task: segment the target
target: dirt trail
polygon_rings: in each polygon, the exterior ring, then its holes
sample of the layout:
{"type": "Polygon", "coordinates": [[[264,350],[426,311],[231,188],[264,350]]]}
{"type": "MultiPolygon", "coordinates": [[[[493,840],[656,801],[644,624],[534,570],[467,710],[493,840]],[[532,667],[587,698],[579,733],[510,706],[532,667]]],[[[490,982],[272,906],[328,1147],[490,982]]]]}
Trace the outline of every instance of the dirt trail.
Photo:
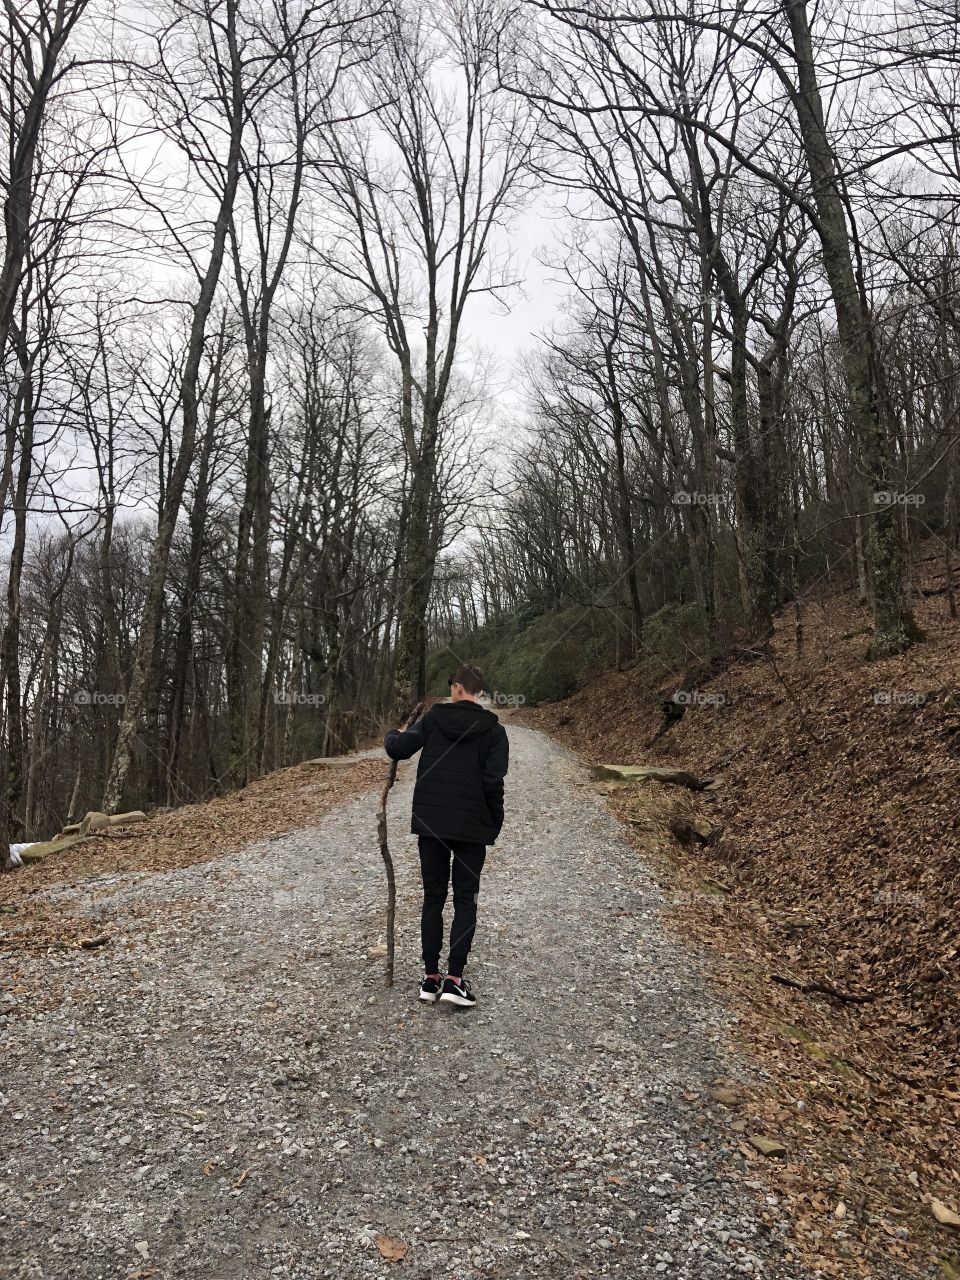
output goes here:
{"type": "Polygon", "coordinates": [[[407,833],[413,771],[407,766],[390,798],[391,836],[399,883],[398,986],[382,990],[382,962],[366,955],[381,939],[383,890],[372,793],[345,803],[314,828],[174,872],[89,883],[100,915],[120,932],[112,948],[64,953],[37,962],[67,997],[30,1017],[30,994],[21,992],[5,1023],[0,1129],[7,1160],[0,1196],[0,1276],[249,1279],[261,1277],[558,1277],[810,1277],[787,1260],[789,1225],[774,1197],[750,1182],[725,1110],[705,1097],[719,1079],[747,1078],[730,1045],[724,1014],[706,991],[696,957],[670,938],[660,922],[661,896],[573,757],[539,732],[512,726],[506,826],[484,872],[475,954],[467,968],[481,1003],[470,1011],[418,1004],[418,882],[414,841],[407,833]],[[131,900],[147,910],[133,921],[122,911],[131,900]]]}

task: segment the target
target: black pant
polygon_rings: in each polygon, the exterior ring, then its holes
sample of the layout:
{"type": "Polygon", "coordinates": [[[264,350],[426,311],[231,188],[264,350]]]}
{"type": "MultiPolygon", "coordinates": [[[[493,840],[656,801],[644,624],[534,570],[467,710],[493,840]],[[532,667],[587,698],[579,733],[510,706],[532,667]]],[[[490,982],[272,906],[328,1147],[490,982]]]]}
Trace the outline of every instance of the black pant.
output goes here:
{"type": "Polygon", "coordinates": [[[419,846],[424,895],[421,924],[423,959],[426,973],[438,972],[443,939],[443,911],[451,875],[451,853],[454,909],[447,973],[458,977],[462,975],[475,930],[480,876],[486,853],[485,845],[420,836],[419,846]]]}

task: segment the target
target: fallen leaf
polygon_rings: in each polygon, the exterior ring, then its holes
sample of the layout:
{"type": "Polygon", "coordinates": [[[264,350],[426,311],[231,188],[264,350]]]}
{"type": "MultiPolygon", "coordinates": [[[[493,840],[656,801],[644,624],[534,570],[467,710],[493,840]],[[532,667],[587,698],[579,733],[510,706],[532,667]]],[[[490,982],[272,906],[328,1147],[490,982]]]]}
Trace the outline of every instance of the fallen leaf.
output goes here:
{"type": "Polygon", "coordinates": [[[410,1246],[402,1241],[393,1238],[382,1233],[378,1233],[375,1238],[376,1245],[382,1257],[389,1262],[401,1262],[406,1256],[410,1246]]]}

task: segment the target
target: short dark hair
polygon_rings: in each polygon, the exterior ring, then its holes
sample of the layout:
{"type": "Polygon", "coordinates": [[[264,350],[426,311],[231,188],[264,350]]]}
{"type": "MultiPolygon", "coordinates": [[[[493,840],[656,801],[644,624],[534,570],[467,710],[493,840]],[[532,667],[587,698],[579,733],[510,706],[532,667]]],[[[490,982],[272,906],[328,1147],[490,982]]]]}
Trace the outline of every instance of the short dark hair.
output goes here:
{"type": "Polygon", "coordinates": [[[461,665],[449,676],[448,685],[452,687],[455,682],[462,685],[466,692],[474,696],[478,695],[483,690],[483,678],[481,673],[478,669],[465,665],[461,665]]]}

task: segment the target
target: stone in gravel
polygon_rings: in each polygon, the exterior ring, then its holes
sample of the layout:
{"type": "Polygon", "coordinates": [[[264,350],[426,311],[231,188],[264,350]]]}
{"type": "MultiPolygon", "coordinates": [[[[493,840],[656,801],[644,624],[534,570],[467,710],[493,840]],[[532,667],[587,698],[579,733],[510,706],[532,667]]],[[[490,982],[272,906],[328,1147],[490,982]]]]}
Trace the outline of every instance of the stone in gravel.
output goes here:
{"type": "Polygon", "coordinates": [[[709,1092],[709,1097],[716,1102],[726,1106],[734,1105],[739,1102],[739,1095],[736,1090],[725,1086],[711,1088],[709,1092]]]}
{"type": "Polygon", "coordinates": [[[787,1148],[780,1142],[757,1135],[752,1135],[748,1137],[749,1144],[762,1154],[769,1157],[778,1156],[784,1156],[787,1152],[787,1148]]]}
{"type": "Polygon", "coordinates": [[[937,1198],[932,1198],[930,1204],[933,1215],[938,1223],[954,1227],[960,1227],[960,1217],[952,1210],[937,1198]]]}

